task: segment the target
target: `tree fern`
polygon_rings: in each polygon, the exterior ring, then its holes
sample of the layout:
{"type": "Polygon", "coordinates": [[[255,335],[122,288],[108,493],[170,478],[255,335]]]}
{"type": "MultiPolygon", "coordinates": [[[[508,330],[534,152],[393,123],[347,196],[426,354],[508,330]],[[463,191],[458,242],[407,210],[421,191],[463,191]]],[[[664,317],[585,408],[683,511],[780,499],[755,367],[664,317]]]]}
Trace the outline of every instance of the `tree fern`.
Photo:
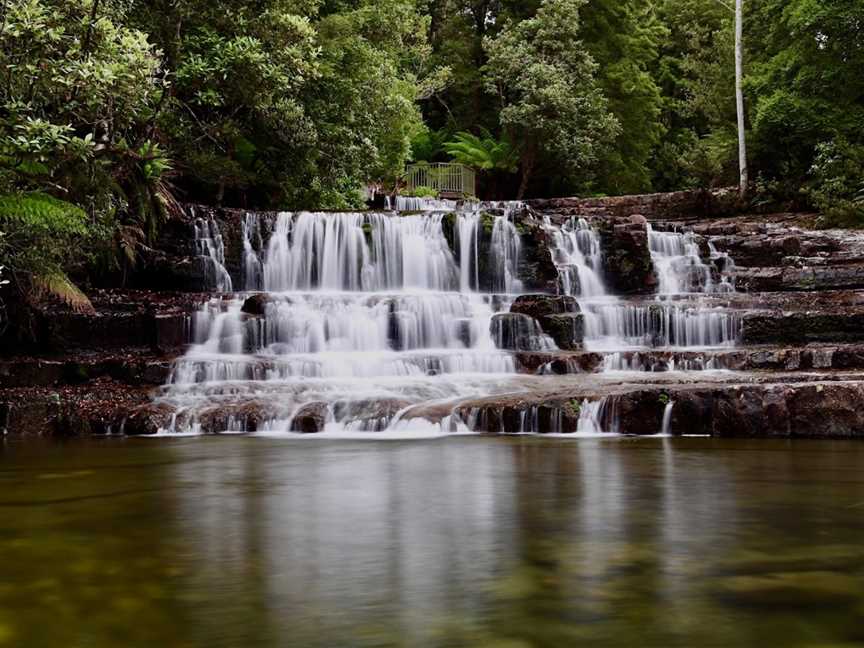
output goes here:
{"type": "Polygon", "coordinates": [[[500,170],[509,173],[515,173],[518,167],[518,153],[507,139],[497,140],[487,129],[482,129],[480,136],[465,132],[456,133],[454,140],[444,144],[444,149],[457,162],[482,171],[489,171],[500,170]]]}
{"type": "Polygon", "coordinates": [[[43,301],[47,299],[54,299],[68,306],[74,311],[84,313],[93,313],[95,310],[90,300],[78,287],[74,285],[64,273],[60,272],[44,275],[32,275],[31,280],[31,289],[28,295],[31,301],[43,301]]]}

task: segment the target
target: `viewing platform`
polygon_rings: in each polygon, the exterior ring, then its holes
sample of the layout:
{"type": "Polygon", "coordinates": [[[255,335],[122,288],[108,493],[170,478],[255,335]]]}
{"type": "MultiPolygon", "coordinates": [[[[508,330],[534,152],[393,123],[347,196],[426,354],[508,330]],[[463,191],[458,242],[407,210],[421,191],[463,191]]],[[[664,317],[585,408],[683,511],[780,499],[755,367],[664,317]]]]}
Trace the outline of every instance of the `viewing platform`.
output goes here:
{"type": "Polygon", "coordinates": [[[419,163],[407,166],[405,176],[407,192],[413,195],[418,189],[427,188],[437,192],[439,198],[449,199],[476,198],[476,174],[472,168],[458,163],[419,163]]]}

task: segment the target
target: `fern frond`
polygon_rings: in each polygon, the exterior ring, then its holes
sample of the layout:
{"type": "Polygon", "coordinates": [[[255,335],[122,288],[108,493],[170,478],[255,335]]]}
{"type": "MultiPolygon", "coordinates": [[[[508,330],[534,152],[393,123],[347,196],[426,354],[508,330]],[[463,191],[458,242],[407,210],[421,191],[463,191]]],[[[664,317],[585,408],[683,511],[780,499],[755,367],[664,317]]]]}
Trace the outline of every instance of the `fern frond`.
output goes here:
{"type": "Polygon", "coordinates": [[[30,298],[39,301],[50,299],[58,301],[68,306],[76,312],[91,314],[96,312],[88,297],[61,272],[56,272],[48,275],[34,275],[31,279],[31,285],[30,298]]]}
{"type": "Polygon", "coordinates": [[[86,213],[74,204],[57,199],[47,194],[37,192],[26,194],[10,194],[0,195],[0,222],[10,226],[16,226],[26,229],[32,229],[64,236],[76,235],[85,237],[88,233],[88,222],[86,213]]]}

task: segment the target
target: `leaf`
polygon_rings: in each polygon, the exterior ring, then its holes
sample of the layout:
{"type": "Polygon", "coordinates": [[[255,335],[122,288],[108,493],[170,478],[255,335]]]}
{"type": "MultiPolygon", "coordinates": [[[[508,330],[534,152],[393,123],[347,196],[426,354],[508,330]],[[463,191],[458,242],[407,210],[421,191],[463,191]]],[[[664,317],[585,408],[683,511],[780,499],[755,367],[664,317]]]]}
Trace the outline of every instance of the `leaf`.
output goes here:
{"type": "Polygon", "coordinates": [[[74,285],[64,273],[56,272],[48,275],[32,275],[30,297],[39,300],[53,299],[63,303],[79,313],[94,314],[95,310],[90,300],[78,287],[74,285]]]}

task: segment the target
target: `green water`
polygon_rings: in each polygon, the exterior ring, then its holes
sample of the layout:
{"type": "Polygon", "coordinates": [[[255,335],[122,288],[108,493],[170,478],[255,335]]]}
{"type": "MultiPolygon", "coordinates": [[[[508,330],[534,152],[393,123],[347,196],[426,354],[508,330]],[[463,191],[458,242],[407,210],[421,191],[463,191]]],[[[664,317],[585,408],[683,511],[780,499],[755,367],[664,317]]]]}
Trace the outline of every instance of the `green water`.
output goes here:
{"type": "Polygon", "coordinates": [[[422,441],[299,441],[238,437],[65,443],[7,442],[0,447],[0,647],[239,646],[483,646],[510,648],[537,646],[864,646],[864,445],[855,443],[726,442],[704,439],[591,440],[462,438],[422,441]]]}

